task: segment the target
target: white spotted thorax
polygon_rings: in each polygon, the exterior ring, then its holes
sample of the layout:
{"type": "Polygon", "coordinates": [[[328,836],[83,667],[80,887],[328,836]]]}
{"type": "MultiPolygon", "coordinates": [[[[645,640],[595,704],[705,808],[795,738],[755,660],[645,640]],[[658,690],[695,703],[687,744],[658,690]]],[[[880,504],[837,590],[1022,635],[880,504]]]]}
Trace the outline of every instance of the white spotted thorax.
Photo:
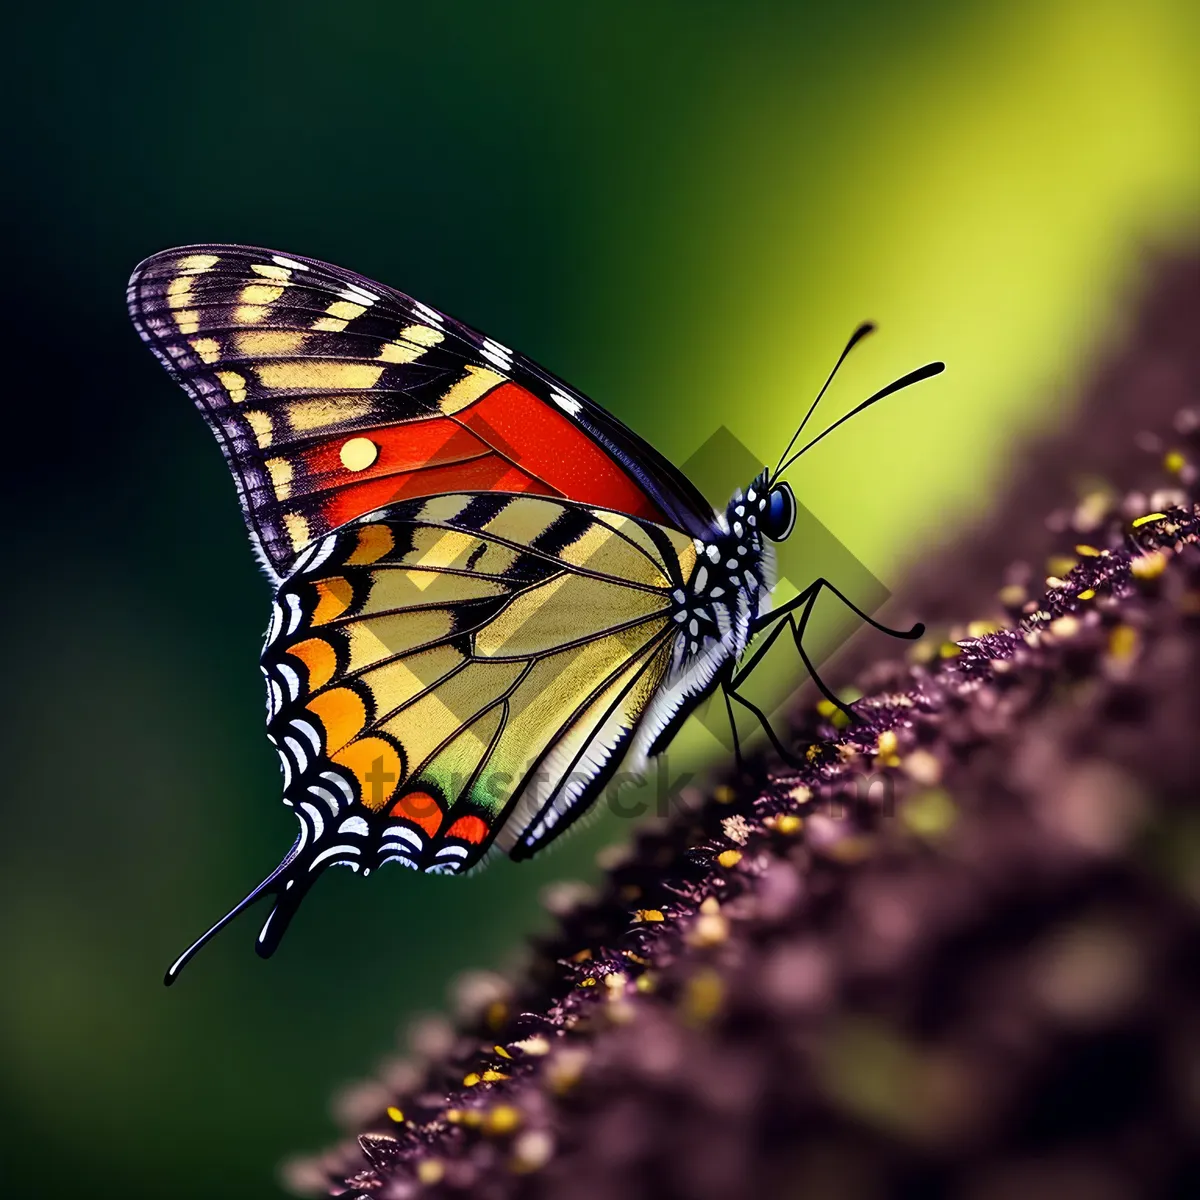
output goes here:
{"type": "Polygon", "coordinates": [[[710,533],[695,539],[696,564],[686,584],[672,593],[672,619],[677,628],[670,670],[664,685],[649,707],[637,744],[640,751],[653,753],[657,738],[688,699],[709,690],[713,678],[740,659],[750,642],[755,619],[770,610],[775,568],[774,542],[790,534],[795,515],[795,500],[786,484],[770,485],[765,470],[745,491],[735,491],[724,513],[715,513],[710,533]],[[786,497],[786,505],[777,502],[771,519],[773,490],[786,497]],[[787,519],[781,523],[778,518],[778,510],[786,508],[787,519]]]}

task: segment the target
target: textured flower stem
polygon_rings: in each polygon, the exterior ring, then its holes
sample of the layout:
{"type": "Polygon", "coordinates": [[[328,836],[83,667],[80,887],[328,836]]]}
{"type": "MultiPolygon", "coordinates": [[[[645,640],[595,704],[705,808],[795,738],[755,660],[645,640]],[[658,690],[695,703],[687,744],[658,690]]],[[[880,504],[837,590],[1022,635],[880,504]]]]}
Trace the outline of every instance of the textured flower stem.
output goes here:
{"type": "MultiPolygon", "coordinates": [[[[535,947],[530,968],[517,982],[480,981],[456,1028],[425,1030],[426,1063],[350,1097],[358,1139],[288,1172],[297,1189],[386,1200],[424,1193],[494,1196],[823,1196],[1118,1197],[1187,1192],[1200,1164],[1200,705],[1200,513],[1190,492],[1200,451],[1194,414],[1138,403],[1148,377],[1194,380],[1196,357],[1185,337],[1170,355],[1145,324],[1125,358],[1136,364],[1151,333],[1154,372],[1124,391],[1096,390],[1123,495],[1109,483],[1070,503],[1060,491],[1048,521],[1030,523],[1023,494],[1010,497],[1011,523],[994,522],[991,560],[1007,564],[1004,531],[1018,526],[1051,562],[1049,576],[1003,573],[955,615],[1001,616],[927,639],[906,662],[879,662],[859,672],[861,724],[836,728],[828,707],[799,714],[794,732],[804,769],[754,764],[753,775],[714,786],[702,804],[643,834],[608,872],[599,896],[565,908],[557,934],[535,947]],[[1153,452],[1126,466],[1136,434],[1153,452]]],[[[1200,319],[1200,271],[1172,268],[1163,287],[1192,296],[1190,328],[1200,319]]],[[[1104,378],[1138,378],[1118,363],[1104,378]]]]}

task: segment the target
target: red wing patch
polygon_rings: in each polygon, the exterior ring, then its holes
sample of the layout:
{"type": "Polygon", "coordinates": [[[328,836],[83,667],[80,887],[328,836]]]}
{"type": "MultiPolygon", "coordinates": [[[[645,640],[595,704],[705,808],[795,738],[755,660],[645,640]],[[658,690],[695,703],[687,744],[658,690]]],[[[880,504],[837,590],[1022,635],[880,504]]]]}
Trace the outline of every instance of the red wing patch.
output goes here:
{"type": "Polygon", "coordinates": [[[349,521],[399,500],[450,492],[495,491],[556,496],[666,524],[673,524],[621,462],[576,417],[584,403],[527,372],[520,383],[513,381],[514,355],[503,347],[429,307],[347,271],[313,261],[235,246],[196,246],[164,252],[142,263],[130,281],[129,305],[137,330],[198,405],[220,443],[236,479],[250,533],[273,575],[284,575],[304,545],[349,521]]]}

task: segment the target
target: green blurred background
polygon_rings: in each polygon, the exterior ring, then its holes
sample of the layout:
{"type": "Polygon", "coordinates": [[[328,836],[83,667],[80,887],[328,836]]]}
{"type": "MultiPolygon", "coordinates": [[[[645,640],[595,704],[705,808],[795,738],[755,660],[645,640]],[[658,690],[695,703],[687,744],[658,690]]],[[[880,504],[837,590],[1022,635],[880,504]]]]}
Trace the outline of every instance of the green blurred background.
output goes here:
{"type": "MultiPolygon", "coordinates": [[[[0,848],[0,1187],[11,1196],[270,1197],[279,1158],[330,1139],[329,1093],[396,1049],[397,1029],[416,1012],[441,1007],[448,982],[463,968],[500,964],[541,921],[537,892],[550,880],[591,874],[594,851],[624,831],[611,814],[532,865],[501,864],[465,881],[330,872],[269,964],[252,955],[253,917],[227,931],[168,993],[160,974],[183,945],[278,860],[293,838],[263,720],[257,653],[267,605],[221,457],[198,417],[137,340],[123,312],[124,279],[142,256],[182,241],[244,241],[326,258],[402,288],[546,362],[683,463],[722,424],[763,459],[775,456],[851,327],[866,317],[881,323],[830,398],[834,411],[927,358],[945,357],[951,370],[824,443],[793,479],[801,500],[884,582],[988,495],[1013,435],[1053,419],[1087,363],[1119,329],[1148,250],[1194,243],[1200,176],[1200,8],[1191,0],[716,5],[707,2],[567,4],[30,5],[7,20],[6,397],[5,773],[0,848]]],[[[701,757],[717,743],[693,729],[686,752],[701,757]]]]}

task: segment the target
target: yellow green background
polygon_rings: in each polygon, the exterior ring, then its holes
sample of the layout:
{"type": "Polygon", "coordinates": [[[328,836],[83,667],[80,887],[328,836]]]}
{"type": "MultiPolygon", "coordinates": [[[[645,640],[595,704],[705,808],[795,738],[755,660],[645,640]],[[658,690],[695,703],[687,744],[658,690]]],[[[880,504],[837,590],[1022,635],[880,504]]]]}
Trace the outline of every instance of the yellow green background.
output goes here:
{"type": "Polygon", "coordinates": [[[537,891],[553,879],[589,874],[595,849],[625,832],[610,814],[545,858],[460,881],[332,872],[317,887],[275,960],[256,960],[252,918],[224,934],[168,993],[160,973],[184,944],[277,861],[293,837],[263,719],[256,655],[267,608],[220,455],[197,416],[137,341],[123,313],[123,282],[141,256],[197,239],[253,242],[340,262],[448,310],[564,374],[681,463],[721,424],[772,460],[851,328],[866,317],[881,325],[836,384],[830,416],[921,361],[945,358],[947,374],[878,408],[814,452],[792,476],[798,496],[876,576],[889,583],[994,490],[1014,435],[1054,420],[1089,364],[1119,334],[1149,252],[1194,243],[1200,175],[1200,9],[1190,0],[718,5],[708,2],[568,4],[213,3],[29,6],[9,22],[5,291],[4,787],[0,790],[0,1187],[13,1196],[269,1197],[280,1157],[329,1139],[328,1094],[396,1049],[397,1031],[413,1013],[438,1007],[457,971],[502,963],[541,918],[537,891]]]}

